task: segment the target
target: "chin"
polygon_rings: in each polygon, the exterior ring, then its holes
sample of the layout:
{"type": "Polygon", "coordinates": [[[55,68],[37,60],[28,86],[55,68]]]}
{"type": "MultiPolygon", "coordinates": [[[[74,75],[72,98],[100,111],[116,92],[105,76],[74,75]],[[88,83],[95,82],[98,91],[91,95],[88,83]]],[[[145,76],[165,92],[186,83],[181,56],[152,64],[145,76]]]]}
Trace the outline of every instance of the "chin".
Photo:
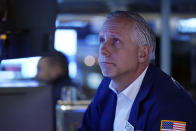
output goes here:
{"type": "Polygon", "coordinates": [[[114,73],[112,72],[106,71],[102,71],[103,76],[107,77],[111,77],[109,78],[114,77],[114,73]]]}

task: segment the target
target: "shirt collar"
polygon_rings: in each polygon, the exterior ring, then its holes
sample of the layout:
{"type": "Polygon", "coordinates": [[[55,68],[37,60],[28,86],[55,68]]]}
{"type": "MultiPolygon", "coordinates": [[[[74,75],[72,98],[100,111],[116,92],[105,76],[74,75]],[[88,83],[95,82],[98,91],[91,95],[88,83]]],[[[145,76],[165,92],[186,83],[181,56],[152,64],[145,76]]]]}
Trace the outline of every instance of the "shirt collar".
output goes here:
{"type": "Polygon", "coordinates": [[[146,67],[146,69],[142,72],[144,73],[140,74],[141,75],[128,86],[128,87],[118,94],[116,90],[112,87],[111,83],[110,81],[109,88],[118,95],[121,95],[122,94],[126,96],[131,100],[134,100],[137,95],[140,88],[145,75],[148,67],[146,67]]]}

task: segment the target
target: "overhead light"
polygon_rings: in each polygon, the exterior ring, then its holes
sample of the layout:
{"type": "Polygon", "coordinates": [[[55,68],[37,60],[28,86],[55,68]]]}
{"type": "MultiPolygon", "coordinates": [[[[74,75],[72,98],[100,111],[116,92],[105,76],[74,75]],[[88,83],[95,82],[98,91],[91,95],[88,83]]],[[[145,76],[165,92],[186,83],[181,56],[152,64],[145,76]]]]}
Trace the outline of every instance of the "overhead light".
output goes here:
{"type": "Polygon", "coordinates": [[[196,33],[196,18],[190,18],[188,19],[183,19],[179,20],[177,28],[180,33],[196,33]]]}
{"type": "Polygon", "coordinates": [[[85,65],[91,67],[89,66],[93,66],[95,63],[95,57],[93,56],[88,55],[90,56],[86,56],[84,60],[85,65]]]}

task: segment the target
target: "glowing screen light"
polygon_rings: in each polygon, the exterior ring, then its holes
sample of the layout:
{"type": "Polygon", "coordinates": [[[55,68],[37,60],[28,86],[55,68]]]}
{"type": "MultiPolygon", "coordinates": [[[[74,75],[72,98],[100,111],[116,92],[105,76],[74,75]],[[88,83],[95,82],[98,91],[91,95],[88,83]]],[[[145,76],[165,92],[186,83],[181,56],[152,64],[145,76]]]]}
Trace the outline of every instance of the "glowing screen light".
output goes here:
{"type": "Polygon", "coordinates": [[[54,48],[59,51],[60,51],[65,54],[69,56],[74,55],[76,54],[77,46],[77,32],[75,30],[71,29],[57,29],[55,33],[55,43],[54,48]]]}
{"type": "Polygon", "coordinates": [[[68,57],[69,63],[69,75],[72,79],[73,78],[76,76],[77,70],[76,58],[77,48],[77,31],[73,29],[56,29],[55,35],[55,39],[54,48],[59,51],[63,53],[68,57]]]}
{"type": "Polygon", "coordinates": [[[41,57],[32,57],[30,58],[26,58],[26,61],[23,62],[22,68],[22,72],[23,76],[25,76],[27,78],[35,77],[35,76],[37,73],[37,66],[39,61],[41,57]]]}
{"type": "Polygon", "coordinates": [[[191,18],[187,19],[183,19],[179,20],[177,28],[179,32],[186,33],[196,33],[196,18],[191,18]]]}
{"type": "Polygon", "coordinates": [[[74,78],[76,76],[77,72],[77,67],[76,62],[70,62],[69,65],[69,74],[71,78],[74,78]]]}
{"type": "MultiPolygon", "coordinates": [[[[1,67],[7,69],[4,71],[8,70],[9,71],[16,72],[20,72],[21,77],[20,75],[19,77],[20,79],[23,78],[28,79],[26,78],[31,78],[35,77],[35,76],[37,73],[37,66],[38,62],[41,57],[37,56],[38,57],[30,57],[24,58],[12,59],[2,60],[1,67]]],[[[12,78],[11,77],[9,78],[14,79],[16,78],[12,78]]]]}

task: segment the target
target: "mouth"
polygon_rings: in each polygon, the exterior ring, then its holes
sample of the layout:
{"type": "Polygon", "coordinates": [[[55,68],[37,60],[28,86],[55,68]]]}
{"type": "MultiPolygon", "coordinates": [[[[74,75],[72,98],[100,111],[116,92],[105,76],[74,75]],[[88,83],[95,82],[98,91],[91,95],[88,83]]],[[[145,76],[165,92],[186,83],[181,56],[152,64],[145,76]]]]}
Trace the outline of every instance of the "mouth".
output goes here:
{"type": "Polygon", "coordinates": [[[110,65],[115,65],[115,64],[111,62],[106,62],[104,61],[99,63],[103,64],[110,65]]]}

